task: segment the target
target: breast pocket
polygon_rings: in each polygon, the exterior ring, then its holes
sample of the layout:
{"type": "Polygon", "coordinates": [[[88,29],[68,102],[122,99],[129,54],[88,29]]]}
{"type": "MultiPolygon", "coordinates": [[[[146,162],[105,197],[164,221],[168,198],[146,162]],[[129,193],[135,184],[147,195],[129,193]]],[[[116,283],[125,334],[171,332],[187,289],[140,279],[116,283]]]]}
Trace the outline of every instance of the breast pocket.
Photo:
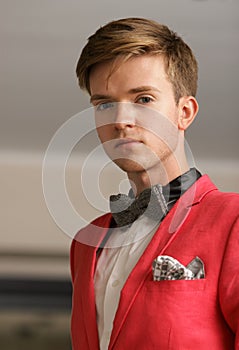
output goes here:
{"type": "Polygon", "coordinates": [[[162,293],[166,291],[168,292],[172,291],[173,293],[174,291],[189,292],[202,291],[205,289],[206,285],[206,279],[196,279],[194,280],[169,280],[155,281],[151,280],[146,282],[144,287],[146,291],[153,293],[162,293]]]}

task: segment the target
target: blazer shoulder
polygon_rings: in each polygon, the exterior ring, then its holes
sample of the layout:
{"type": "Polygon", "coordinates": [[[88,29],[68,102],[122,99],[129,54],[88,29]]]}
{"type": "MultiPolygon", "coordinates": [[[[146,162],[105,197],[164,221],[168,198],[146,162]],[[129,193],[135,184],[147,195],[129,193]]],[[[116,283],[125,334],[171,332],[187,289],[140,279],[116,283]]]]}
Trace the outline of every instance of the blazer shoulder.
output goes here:
{"type": "Polygon", "coordinates": [[[207,196],[205,198],[204,205],[208,208],[209,212],[214,212],[218,217],[218,219],[222,216],[233,221],[233,220],[237,220],[239,217],[239,195],[238,193],[228,192],[223,192],[219,190],[217,190],[212,192],[207,196]]]}
{"type": "Polygon", "coordinates": [[[195,184],[196,190],[196,201],[199,197],[199,201],[202,199],[206,199],[209,201],[214,199],[220,203],[226,202],[229,204],[239,205],[239,193],[233,192],[224,192],[222,191],[215,185],[207,174],[203,175],[197,180],[195,184]]]}
{"type": "Polygon", "coordinates": [[[74,246],[80,244],[96,247],[98,245],[104,235],[107,231],[110,226],[111,221],[112,217],[111,213],[107,213],[101,216],[100,216],[93,220],[88,224],[84,227],[79,230],[74,237],[72,243],[72,249],[74,249],[74,246]]]}
{"type": "Polygon", "coordinates": [[[238,193],[230,192],[223,192],[219,190],[212,192],[212,197],[215,197],[215,201],[216,200],[221,204],[226,203],[228,207],[229,206],[237,206],[235,207],[239,208],[239,195],[238,193]]]}
{"type": "Polygon", "coordinates": [[[111,213],[106,213],[94,219],[85,226],[80,229],[76,234],[74,238],[75,240],[81,234],[86,231],[89,231],[94,230],[98,228],[109,228],[112,217],[111,213]]]}

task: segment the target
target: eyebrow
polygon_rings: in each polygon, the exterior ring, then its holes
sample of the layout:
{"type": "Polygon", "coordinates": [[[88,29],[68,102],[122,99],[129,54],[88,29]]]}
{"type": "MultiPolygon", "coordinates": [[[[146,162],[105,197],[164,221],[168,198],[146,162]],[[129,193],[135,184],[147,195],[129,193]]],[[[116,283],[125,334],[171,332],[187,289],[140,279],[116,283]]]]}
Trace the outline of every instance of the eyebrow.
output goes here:
{"type": "Polygon", "coordinates": [[[99,100],[103,100],[112,99],[113,97],[109,95],[97,94],[95,94],[91,96],[90,99],[91,104],[93,101],[99,100]]]}
{"type": "MultiPolygon", "coordinates": [[[[162,92],[157,88],[153,86],[138,86],[140,87],[133,88],[128,91],[129,94],[134,94],[143,92],[154,91],[160,93],[162,92]]],[[[98,100],[102,100],[113,99],[113,96],[109,95],[99,94],[95,94],[91,96],[90,100],[91,104],[92,102],[98,100]]]]}
{"type": "Polygon", "coordinates": [[[133,94],[142,92],[155,91],[160,93],[161,91],[157,88],[153,86],[138,86],[140,87],[133,88],[129,90],[130,91],[128,92],[133,94]]]}

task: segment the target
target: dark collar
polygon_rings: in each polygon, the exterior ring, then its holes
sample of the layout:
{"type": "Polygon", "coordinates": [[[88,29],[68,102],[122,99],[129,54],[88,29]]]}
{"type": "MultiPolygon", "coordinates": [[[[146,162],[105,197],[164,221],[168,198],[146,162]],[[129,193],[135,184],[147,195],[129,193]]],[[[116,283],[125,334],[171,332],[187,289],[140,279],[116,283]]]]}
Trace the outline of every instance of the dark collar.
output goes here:
{"type": "Polygon", "coordinates": [[[201,176],[201,174],[196,168],[192,168],[180,176],[171,181],[168,185],[164,186],[163,187],[163,191],[165,199],[169,205],[172,201],[174,203],[193,185],[201,176]]]}

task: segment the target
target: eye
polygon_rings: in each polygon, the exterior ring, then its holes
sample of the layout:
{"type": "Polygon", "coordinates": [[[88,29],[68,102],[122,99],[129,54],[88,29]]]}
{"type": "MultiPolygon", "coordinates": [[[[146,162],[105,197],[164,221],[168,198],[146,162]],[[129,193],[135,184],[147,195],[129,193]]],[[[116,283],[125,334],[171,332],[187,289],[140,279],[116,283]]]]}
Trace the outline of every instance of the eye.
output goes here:
{"type": "Polygon", "coordinates": [[[103,103],[99,103],[101,104],[96,105],[96,110],[99,111],[104,111],[108,109],[113,108],[115,104],[112,102],[105,102],[103,103]]]}
{"type": "Polygon", "coordinates": [[[143,104],[147,104],[151,102],[153,102],[153,98],[152,98],[148,96],[144,96],[140,97],[137,101],[139,103],[143,104]]]}

